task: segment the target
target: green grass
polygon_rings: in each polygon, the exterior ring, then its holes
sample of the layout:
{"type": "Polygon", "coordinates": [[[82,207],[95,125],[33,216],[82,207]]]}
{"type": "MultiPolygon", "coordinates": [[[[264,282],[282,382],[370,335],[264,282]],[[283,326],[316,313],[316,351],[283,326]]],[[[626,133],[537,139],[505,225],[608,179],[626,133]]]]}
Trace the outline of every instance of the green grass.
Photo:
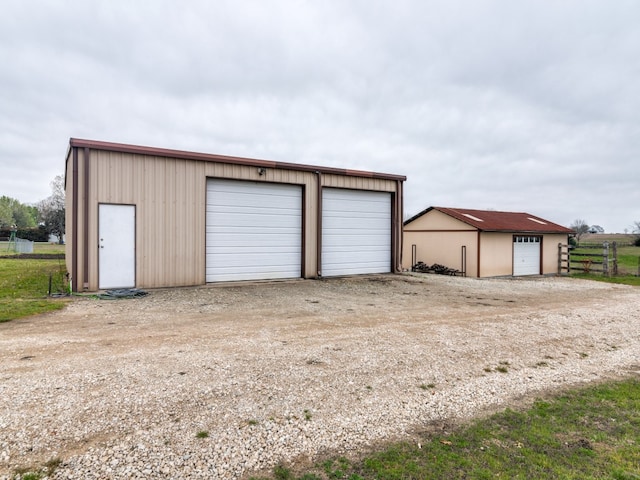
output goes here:
{"type": "Polygon", "coordinates": [[[391,445],[358,461],[352,461],[341,458],[327,459],[305,470],[294,470],[282,465],[277,467],[269,478],[297,480],[323,480],[335,478],[354,480],[374,479],[387,480],[438,478],[457,479],[519,479],[542,478],[583,479],[607,478],[612,479],[640,479],[640,380],[633,378],[588,388],[572,390],[550,399],[538,400],[526,411],[507,410],[453,430],[450,434],[427,435],[413,443],[400,443],[391,445]]]}
{"type": "Polygon", "coordinates": [[[610,277],[599,274],[572,273],[571,276],[574,278],[579,278],[583,279],[599,281],[609,283],[622,284],[634,286],[640,286],[640,277],[633,275],[626,275],[612,276],[610,277]]]}
{"type": "Polygon", "coordinates": [[[53,275],[52,282],[52,291],[56,292],[64,290],[64,276],[66,269],[64,260],[1,259],[0,260],[0,322],[7,321],[31,315],[64,308],[64,301],[48,298],[49,275],[53,275]]]}

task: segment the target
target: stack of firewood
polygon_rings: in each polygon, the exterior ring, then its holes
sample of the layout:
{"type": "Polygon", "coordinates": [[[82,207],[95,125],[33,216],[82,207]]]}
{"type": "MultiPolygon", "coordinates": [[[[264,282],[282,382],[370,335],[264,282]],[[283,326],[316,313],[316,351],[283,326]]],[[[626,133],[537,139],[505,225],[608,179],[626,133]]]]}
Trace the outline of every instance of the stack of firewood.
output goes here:
{"type": "Polygon", "coordinates": [[[443,275],[463,275],[459,270],[454,269],[435,263],[430,266],[421,261],[419,261],[410,269],[414,272],[429,273],[433,273],[443,275]]]}

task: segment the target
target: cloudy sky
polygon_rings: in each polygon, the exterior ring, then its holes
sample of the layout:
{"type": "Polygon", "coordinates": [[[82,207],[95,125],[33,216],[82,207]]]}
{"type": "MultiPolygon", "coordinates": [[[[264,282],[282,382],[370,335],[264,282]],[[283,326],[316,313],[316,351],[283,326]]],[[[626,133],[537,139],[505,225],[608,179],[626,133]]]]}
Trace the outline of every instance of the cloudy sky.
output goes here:
{"type": "Polygon", "coordinates": [[[619,233],[640,219],[640,3],[636,0],[188,0],[3,0],[0,21],[0,193],[31,204],[50,195],[50,180],[64,172],[64,157],[71,137],[407,175],[405,213],[407,217],[431,206],[525,211],[568,226],[578,218],[619,233]]]}

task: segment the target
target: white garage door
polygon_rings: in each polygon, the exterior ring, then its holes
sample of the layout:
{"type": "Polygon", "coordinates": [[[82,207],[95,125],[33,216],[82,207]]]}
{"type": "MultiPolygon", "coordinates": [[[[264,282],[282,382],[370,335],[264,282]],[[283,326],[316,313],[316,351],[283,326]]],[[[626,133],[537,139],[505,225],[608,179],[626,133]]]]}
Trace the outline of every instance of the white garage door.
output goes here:
{"type": "Polygon", "coordinates": [[[514,262],[513,272],[513,276],[534,275],[540,274],[540,264],[541,242],[541,238],[533,236],[514,236],[513,258],[514,262]]]}
{"type": "Polygon", "coordinates": [[[302,227],[302,191],[301,186],[215,179],[208,179],[207,186],[206,232],[206,282],[288,278],[301,277],[302,227]]]}
{"type": "Polygon", "coordinates": [[[332,276],[371,273],[385,273],[391,271],[391,194],[386,192],[373,192],[326,188],[322,194],[322,261],[321,272],[324,277],[332,276]]]}

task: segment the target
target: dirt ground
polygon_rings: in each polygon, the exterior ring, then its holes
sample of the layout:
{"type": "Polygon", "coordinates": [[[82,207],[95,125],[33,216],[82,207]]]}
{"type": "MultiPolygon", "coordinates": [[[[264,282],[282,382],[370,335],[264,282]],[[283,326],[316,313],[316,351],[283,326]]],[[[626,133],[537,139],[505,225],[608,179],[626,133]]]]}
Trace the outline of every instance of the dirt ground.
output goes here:
{"type": "Polygon", "coordinates": [[[78,471],[96,478],[158,477],[235,478],[297,458],[314,458],[325,452],[354,453],[379,442],[407,436],[436,421],[468,417],[564,386],[640,373],[640,289],[564,278],[478,279],[411,274],[370,276],[316,281],[301,280],[153,290],[144,298],[102,301],[89,296],[76,298],[62,311],[0,324],[0,476],[56,458],[63,459],[54,478],[80,478],[78,471]],[[195,443],[197,431],[208,431],[212,440],[209,444],[195,443]]]}

